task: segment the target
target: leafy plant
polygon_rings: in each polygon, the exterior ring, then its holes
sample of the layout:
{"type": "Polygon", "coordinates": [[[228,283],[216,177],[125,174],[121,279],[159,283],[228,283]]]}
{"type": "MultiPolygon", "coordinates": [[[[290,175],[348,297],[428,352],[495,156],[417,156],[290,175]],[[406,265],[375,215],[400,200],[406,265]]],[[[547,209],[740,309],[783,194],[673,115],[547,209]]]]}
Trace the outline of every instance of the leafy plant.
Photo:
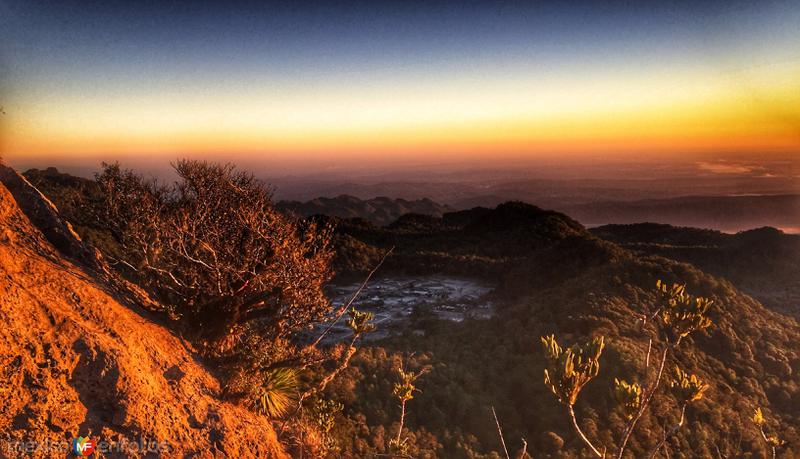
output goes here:
{"type": "Polygon", "coordinates": [[[257,409],[263,414],[271,418],[280,418],[288,412],[296,396],[299,385],[296,370],[289,368],[279,368],[266,373],[263,384],[258,391],[258,397],[256,401],[257,409]]]}
{"type": "Polygon", "coordinates": [[[760,407],[756,407],[752,420],[757,427],[762,438],[770,450],[771,450],[773,459],[776,457],[777,448],[782,446],[786,443],[775,434],[769,435],[766,433],[765,428],[766,421],[760,407]]]}
{"type": "Polygon", "coordinates": [[[596,455],[603,456],[589,440],[579,427],[574,411],[574,406],[581,391],[585,385],[599,373],[600,365],[599,360],[605,345],[603,336],[594,338],[583,345],[574,345],[564,350],[559,345],[554,335],[540,338],[543,345],[548,366],[544,371],[544,382],[549,387],[560,403],[566,405],[575,429],[584,442],[596,455]]]}
{"type": "Polygon", "coordinates": [[[343,411],[344,406],[340,403],[335,401],[321,398],[316,398],[311,405],[310,414],[313,422],[317,428],[322,438],[322,446],[325,454],[329,454],[337,449],[336,440],[331,433],[335,425],[336,416],[343,411]]]}
{"type": "MultiPolygon", "coordinates": [[[[328,372],[320,379],[309,385],[299,396],[290,417],[294,418],[299,414],[293,421],[300,430],[309,430],[309,425],[303,421],[305,401],[313,397],[314,402],[311,409],[312,414],[317,432],[322,438],[316,452],[333,450],[335,442],[330,433],[333,418],[337,409],[334,401],[327,405],[320,405],[320,395],[326,388],[340,373],[346,369],[357,350],[355,343],[365,334],[375,331],[376,327],[372,322],[374,313],[358,311],[355,307],[351,307],[347,310],[349,317],[347,325],[353,332],[353,337],[341,356],[337,358],[330,358],[331,353],[319,363],[325,360],[338,361],[335,368],[328,372]]],[[[316,345],[322,340],[320,338],[306,348],[311,350],[317,350],[316,345]]],[[[288,419],[280,428],[282,434],[287,424],[288,419]]],[[[303,451],[307,445],[303,445],[301,440],[299,447],[303,451]]],[[[321,336],[325,335],[331,328],[330,324],[321,336]]],[[[361,290],[359,290],[350,302],[350,304],[361,290]]],[[[340,318],[344,311],[336,319],[340,318]]]]}
{"type": "Polygon", "coordinates": [[[678,400],[682,403],[691,403],[702,399],[704,394],[709,387],[709,385],[700,380],[696,375],[686,373],[677,366],[674,369],[675,377],[670,383],[670,388],[678,400]]]}
{"type": "Polygon", "coordinates": [[[676,284],[669,286],[658,279],[656,286],[662,300],[661,306],[656,313],[656,317],[660,318],[664,327],[664,331],[673,336],[676,343],[692,332],[706,328],[712,325],[712,321],[706,316],[713,301],[703,297],[693,297],[687,294],[684,285],[676,284]]]}
{"type": "Polygon", "coordinates": [[[615,387],[614,392],[615,398],[619,406],[621,406],[625,415],[625,416],[630,421],[641,406],[642,398],[642,387],[637,383],[629,383],[626,381],[615,378],[615,387]]]}
{"type": "Polygon", "coordinates": [[[399,377],[399,381],[395,383],[393,390],[393,396],[400,402],[401,412],[397,435],[396,437],[389,441],[389,450],[394,456],[404,457],[408,457],[408,439],[402,436],[406,413],[406,403],[414,398],[414,393],[420,390],[414,385],[417,379],[430,370],[430,367],[424,367],[416,372],[406,371],[401,364],[397,370],[399,377]]]}
{"type": "Polygon", "coordinates": [[[575,345],[565,350],[558,345],[554,335],[541,338],[549,365],[544,371],[545,379],[545,384],[549,386],[560,402],[570,406],[574,405],[583,386],[598,374],[600,366],[599,359],[605,345],[603,336],[593,339],[581,346],[575,345]]]}
{"type": "Polygon", "coordinates": [[[347,322],[348,327],[353,331],[355,337],[359,337],[364,334],[370,333],[375,331],[376,327],[372,322],[374,318],[374,313],[358,311],[353,306],[348,312],[349,318],[347,322]]]}
{"type": "Polygon", "coordinates": [[[678,421],[669,429],[665,428],[663,436],[651,453],[650,457],[653,458],[661,449],[666,443],[668,439],[676,434],[684,424],[686,408],[689,404],[701,399],[709,386],[693,374],[688,374],[676,366],[675,369],[675,377],[670,383],[670,389],[678,401],[680,406],[680,416],[678,421]]]}
{"type": "MultiPolygon", "coordinates": [[[[658,301],[654,311],[643,316],[643,324],[650,326],[655,337],[660,337],[661,354],[655,374],[649,375],[650,357],[654,339],[649,337],[645,367],[645,378],[650,380],[645,386],[615,378],[614,398],[623,412],[627,422],[615,455],[619,459],[623,457],[629,440],[638,422],[650,405],[660,384],[669,352],[691,333],[712,326],[712,321],[707,315],[713,302],[707,298],[693,297],[686,293],[685,286],[679,284],[667,285],[658,279],[656,286],[658,301]]],[[[559,346],[554,336],[541,337],[548,366],[544,371],[544,382],[555,395],[559,402],[567,406],[574,429],[582,440],[597,457],[605,457],[606,451],[595,446],[581,430],[574,411],[574,405],[583,387],[600,372],[599,359],[604,346],[603,337],[596,337],[583,345],[575,345],[565,350],[559,346]]],[[[689,375],[676,367],[675,378],[669,385],[679,402],[681,407],[679,422],[670,429],[664,428],[665,433],[652,452],[651,457],[655,456],[670,436],[674,435],[684,423],[686,405],[702,398],[708,386],[695,375],[689,375]]]]}

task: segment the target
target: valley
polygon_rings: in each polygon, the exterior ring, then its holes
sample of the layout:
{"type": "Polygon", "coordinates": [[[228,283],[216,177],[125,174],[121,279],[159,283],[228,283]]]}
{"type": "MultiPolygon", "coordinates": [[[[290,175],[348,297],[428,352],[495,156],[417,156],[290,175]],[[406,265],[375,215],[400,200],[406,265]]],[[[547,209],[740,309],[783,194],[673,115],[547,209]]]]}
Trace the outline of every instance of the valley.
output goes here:
{"type": "MultiPolygon", "coordinates": [[[[465,318],[484,319],[492,316],[492,302],[489,298],[492,288],[488,284],[474,280],[445,276],[399,276],[380,278],[370,281],[353,303],[358,310],[374,314],[373,322],[377,327],[377,331],[365,336],[367,340],[378,340],[386,337],[403,327],[413,313],[431,314],[436,318],[461,323],[465,318]]],[[[336,310],[349,301],[361,284],[346,285],[330,284],[327,289],[336,310]]],[[[330,331],[326,341],[330,343],[344,341],[353,334],[344,323],[337,323],[330,331]]],[[[324,323],[317,327],[323,329],[328,325],[324,323]]]]}

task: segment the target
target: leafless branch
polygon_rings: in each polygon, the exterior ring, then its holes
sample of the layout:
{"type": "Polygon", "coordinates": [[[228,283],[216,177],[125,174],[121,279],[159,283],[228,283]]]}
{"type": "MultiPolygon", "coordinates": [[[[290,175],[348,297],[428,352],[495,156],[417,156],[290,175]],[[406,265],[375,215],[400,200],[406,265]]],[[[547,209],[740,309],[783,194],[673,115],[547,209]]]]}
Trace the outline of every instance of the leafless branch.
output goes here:
{"type": "Polygon", "coordinates": [[[648,459],[654,459],[661,448],[664,446],[668,439],[675,435],[680,429],[684,423],[685,417],[685,413],[687,406],[685,402],[681,407],[680,416],[679,421],[668,431],[665,430],[664,434],[662,438],[651,453],[648,459]]]}
{"type": "Polygon", "coordinates": [[[500,424],[497,417],[494,406],[491,407],[492,412],[497,428],[499,437],[506,457],[506,459],[510,459],[510,456],[508,452],[500,424]]]}
{"type": "Polygon", "coordinates": [[[580,428],[575,415],[574,411],[573,406],[569,405],[568,409],[573,425],[576,431],[585,444],[590,448],[595,455],[601,458],[604,458],[604,453],[602,453],[593,445],[580,428]]]}
{"type": "Polygon", "coordinates": [[[622,459],[628,442],[633,431],[636,425],[647,409],[654,396],[662,378],[665,365],[670,347],[669,342],[667,342],[662,353],[658,370],[656,374],[655,379],[646,392],[644,399],[640,405],[639,409],[629,423],[624,432],[617,454],[617,459],[622,459]]]}
{"type": "Polygon", "coordinates": [[[382,265],[386,259],[393,251],[395,247],[391,247],[383,256],[379,262],[368,274],[359,287],[345,304],[341,307],[333,321],[327,326],[319,337],[312,343],[310,347],[316,347],[347,311],[352,305],[355,300],[367,285],[372,277],[382,265]]]}

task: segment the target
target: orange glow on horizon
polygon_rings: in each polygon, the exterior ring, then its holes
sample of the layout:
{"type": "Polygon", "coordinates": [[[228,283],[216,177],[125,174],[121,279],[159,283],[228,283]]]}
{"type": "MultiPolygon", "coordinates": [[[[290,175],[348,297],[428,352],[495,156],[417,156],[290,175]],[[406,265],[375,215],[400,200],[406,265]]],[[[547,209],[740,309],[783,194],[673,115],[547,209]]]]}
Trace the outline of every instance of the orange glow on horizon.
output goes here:
{"type": "Polygon", "coordinates": [[[415,87],[411,85],[356,93],[332,90],[328,93],[279,94],[274,92],[230,93],[214,98],[169,94],[155,95],[131,94],[114,98],[79,99],[68,95],[48,101],[31,100],[18,111],[8,106],[0,147],[7,158],[51,156],[155,155],[168,157],[197,154],[282,158],[346,157],[353,159],[392,155],[410,159],[482,158],[501,154],[525,156],[559,153],[581,156],[611,152],[636,154],[658,152],[680,155],[709,151],[800,152],[800,77],[800,64],[763,77],[744,79],[750,86],[694,75],[672,75],[660,78],[636,76],[615,80],[609,77],[588,82],[534,84],[526,81],[455,83],[447,87],[415,87]]]}

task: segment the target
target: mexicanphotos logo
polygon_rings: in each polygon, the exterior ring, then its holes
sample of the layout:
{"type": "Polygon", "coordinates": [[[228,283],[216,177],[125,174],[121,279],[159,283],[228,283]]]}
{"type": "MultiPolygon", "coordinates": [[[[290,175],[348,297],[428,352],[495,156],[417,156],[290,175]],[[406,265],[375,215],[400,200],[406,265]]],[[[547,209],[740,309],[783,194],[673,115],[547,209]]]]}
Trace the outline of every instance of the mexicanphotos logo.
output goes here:
{"type": "Polygon", "coordinates": [[[0,441],[0,457],[17,457],[37,454],[49,457],[56,456],[62,457],[66,454],[73,456],[85,457],[117,453],[137,456],[141,455],[166,453],[172,451],[172,447],[169,442],[140,439],[133,440],[124,438],[114,441],[97,440],[80,436],[70,442],[66,440],[60,441],[45,440],[41,441],[33,440],[14,440],[0,441]]]}
{"type": "Polygon", "coordinates": [[[87,456],[91,455],[94,451],[95,447],[95,443],[91,439],[87,437],[80,437],[80,436],[73,440],[72,447],[73,453],[78,456],[87,456]]]}

